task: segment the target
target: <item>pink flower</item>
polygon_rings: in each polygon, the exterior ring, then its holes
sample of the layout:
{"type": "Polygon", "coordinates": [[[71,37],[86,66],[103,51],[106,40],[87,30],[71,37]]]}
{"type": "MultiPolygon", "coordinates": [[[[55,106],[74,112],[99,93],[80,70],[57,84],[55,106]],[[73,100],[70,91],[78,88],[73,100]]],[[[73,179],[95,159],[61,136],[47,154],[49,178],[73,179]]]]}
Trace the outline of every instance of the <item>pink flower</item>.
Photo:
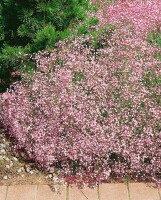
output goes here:
{"type": "Polygon", "coordinates": [[[11,98],[12,96],[11,97],[10,93],[6,92],[2,94],[2,97],[6,100],[11,98]]]}
{"type": "Polygon", "coordinates": [[[26,73],[24,73],[23,76],[24,78],[28,78],[29,75],[26,73]]]}
{"type": "Polygon", "coordinates": [[[16,77],[14,76],[19,76],[20,74],[20,72],[18,71],[14,71],[16,72],[12,72],[11,75],[11,76],[16,77]]]}
{"type": "MultiPolygon", "coordinates": [[[[76,182],[78,186],[84,182],[91,186],[99,184],[103,180],[109,180],[110,176],[114,176],[117,180],[130,175],[132,179],[153,180],[158,184],[159,180],[158,174],[160,170],[160,129],[161,113],[160,100],[159,96],[161,89],[160,85],[154,82],[151,87],[151,82],[160,76],[161,62],[153,57],[154,53],[159,54],[160,50],[156,47],[152,47],[144,38],[134,34],[133,27],[123,24],[116,29],[112,30],[113,34],[110,37],[106,32],[100,35],[99,43],[105,46],[94,51],[91,44],[92,37],[74,39],[76,41],[68,40],[59,42],[57,50],[53,50],[50,57],[39,53],[37,59],[37,70],[31,78],[30,85],[23,81],[14,83],[14,90],[11,90],[12,97],[12,101],[3,100],[11,98],[10,90],[2,95],[0,99],[0,120],[7,129],[10,135],[16,139],[16,149],[25,149],[30,159],[34,159],[35,163],[45,169],[49,169],[53,172],[58,170],[59,176],[65,178],[70,183],[76,182]],[[89,45],[83,45],[84,42],[89,45]]],[[[136,4],[127,4],[130,7],[127,8],[128,16],[134,16],[133,24],[142,23],[143,22],[137,18],[142,16],[148,21],[150,25],[154,23],[148,19],[149,14],[142,9],[144,4],[137,4],[133,1],[136,4]]],[[[121,17],[127,18],[124,7],[128,0],[124,3],[120,3],[118,7],[111,11],[112,15],[110,19],[114,16],[119,20],[120,19],[115,11],[119,11],[121,17]]],[[[149,12],[155,13],[155,9],[150,7],[149,12]]],[[[161,4],[156,0],[158,8],[161,4]]],[[[146,2],[145,7],[149,6],[146,2]]]]}

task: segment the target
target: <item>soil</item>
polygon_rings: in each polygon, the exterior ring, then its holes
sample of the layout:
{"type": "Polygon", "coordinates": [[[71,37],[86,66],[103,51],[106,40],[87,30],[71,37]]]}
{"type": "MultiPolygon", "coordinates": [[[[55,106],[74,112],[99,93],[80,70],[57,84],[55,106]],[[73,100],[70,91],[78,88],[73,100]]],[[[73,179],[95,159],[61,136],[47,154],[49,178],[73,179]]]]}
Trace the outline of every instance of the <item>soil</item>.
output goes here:
{"type": "Polygon", "coordinates": [[[11,150],[11,143],[7,137],[6,136],[4,129],[0,128],[0,185],[5,185],[32,184],[51,184],[53,183],[52,178],[53,178],[51,174],[50,175],[39,170],[34,167],[33,168],[33,163],[31,163],[28,161],[26,162],[22,155],[22,157],[16,157],[16,156],[11,150]]]}

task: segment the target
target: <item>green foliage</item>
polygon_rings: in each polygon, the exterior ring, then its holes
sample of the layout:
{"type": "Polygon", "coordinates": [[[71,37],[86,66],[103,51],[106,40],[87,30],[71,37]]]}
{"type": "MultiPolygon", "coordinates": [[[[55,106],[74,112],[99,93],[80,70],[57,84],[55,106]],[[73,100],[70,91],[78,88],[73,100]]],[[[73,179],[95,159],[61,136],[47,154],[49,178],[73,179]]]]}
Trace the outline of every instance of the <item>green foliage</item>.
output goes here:
{"type": "Polygon", "coordinates": [[[106,43],[105,45],[102,41],[102,37],[106,37],[106,38],[110,39],[113,33],[116,28],[116,26],[111,24],[107,24],[106,26],[102,27],[97,31],[93,31],[90,33],[93,37],[93,44],[92,44],[95,50],[96,49],[103,48],[107,46],[108,44],[106,43]]]}
{"type": "Polygon", "coordinates": [[[78,27],[78,34],[86,34],[88,32],[88,28],[86,24],[84,24],[78,27]]]}
{"type": "Polygon", "coordinates": [[[157,86],[161,86],[161,75],[158,75],[153,72],[154,71],[148,70],[146,74],[145,74],[142,83],[143,81],[143,83],[146,87],[150,87],[153,88],[157,86]]]}
{"type": "Polygon", "coordinates": [[[123,107],[126,108],[132,108],[132,102],[129,100],[124,100],[123,103],[123,107]]]}
{"type": "Polygon", "coordinates": [[[108,115],[108,113],[106,109],[102,109],[100,110],[101,116],[106,118],[108,115]]]}
{"type": "MultiPolygon", "coordinates": [[[[0,80],[4,79],[5,76],[8,80],[11,78],[10,73],[15,70],[23,71],[20,57],[22,57],[26,54],[34,53],[40,50],[48,50],[55,47],[55,43],[60,40],[64,40],[69,36],[76,33],[75,29],[80,29],[76,32],[79,34],[86,33],[89,26],[93,26],[94,24],[98,23],[98,20],[94,18],[89,21],[87,15],[87,10],[91,10],[94,8],[89,4],[89,0],[39,0],[41,1],[33,0],[27,0],[23,1],[17,0],[1,0],[0,7],[0,73],[0,80]]],[[[33,63],[30,63],[27,61],[28,66],[33,66],[33,63]]]]}
{"type": "MultiPolygon", "coordinates": [[[[148,33],[147,37],[147,41],[152,45],[155,45],[161,48],[161,32],[159,28],[158,29],[157,31],[148,33]]],[[[155,54],[154,56],[157,60],[161,60],[161,54],[155,54]]]]}
{"type": "Polygon", "coordinates": [[[58,59],[56,60],[56,64],[60,66],[61,67],[65,66],[64,65],[64,60],[58,59]]]}
{"type": "Polygon", "coordinates": [[[91,18],[84,24],[78,28],[78,34],[83,34],[88,35],[93,38],[92,39],[91,42],[84,40],[82,43],[83,46],[91,46],[91,53],[94,54],[96,53],[98,49],[102,49],[108,47],[110,45],[107,41],[110,41],[111,38],[113,33],[117,27],[116,25],[111,24],[107,24],[103,27],[99,28],[98,30],[94,29],[93,30],[93,26],[97,25],[98,23],[98,19],[96,18],[91,18]],[[104,42],[105,38],[106,38],[106,42],[104,42]]]}
{"type": "Polygon", "coordinates": [[[8,45],[4,45],[4,46],[1,52],[2,52],[1,57],[0,55],[0,60],[3,65],[3,66],[7,67],[12,66],[13,69],[15,70],[18,63],[19,63],[18,61],[22,54],[26,53],[30,51],[30,49],[27,45],[24,49],[22,46],[14,46],[16,47],[12,46],[14,47],[8,45]]]}
{"type": "Polygon", "coordinates": [[[93,17],[89,19],[89,26],[93,26],[98,25],[99,21],[98,18],[94,17],[93,17]]]}
{"type": "Polygon", "coordinates": [[[141,102],[139,106],[140,110],[145,108],[145,103],[143,102],[141,102]]]}
{"type": "Polygon", "coordinates": [[[3,160],[0,160],[0,166],[3,166],[4,162],[3,160]]]}
{"type": "Polygon", "coordinates": [[[161,60],[161,54],[155,54],[154,56],[157,60],[161,60]]]}
{"type": "Polygon", "coordinates": [[[156,31],[158,32],[148,34],[148,42],[153,45],[155,44],[156,45],[160,47],[161,47],[161,32],[160,31],[156,31]]]}
{"type": "Polygon", "coordinates": [[[99,21],[98,18],[94,17],[90,18],[86,18],[88,19],[84,20],[84,22],[79,24],[77,27],[76,31],[73,33],[77,36],[84,34],[84,35],[88,34],[88,35],[92,33],[93,32],[95,31],[91,30],[91,28],[95,26],[96,24],[97,26],[99,21]]]}
{"type": "Polygon", "coordinates": [[[155,100],[159,107],[160,105],[161,107],[161,94],[160,94],[153,92],[151,96],[151,98],[155,100]]]}
{"type": "Polygon", "coordinates": [[[23,52],[29,52],[30,50],[28,46],[24,47],[24,48],[21,46],[13,47],[8,45],[4,45],[4,47],[1,51],[0,58],[0,93],[5,91],[10,85],[13,81],[16,81],[20,79],[20,77],[11,77],[11,73],[12,71],[16,71],[20,64],[22,59],[21,60],[21,56],[25,53],[23,52]]]}
{"type": "Polygon", "coordinates": [[[126,177],[121,180],[122,183],[127,184],[128,184],[128,181],[129,183],[131,179],[130,176],[128,177],[126,177]]]}
{"type": "Polygon", "coordinates": [[[56,34],[55,28],[51,25],[49,25],[45,27],[41,30],[37,32],[36,37],[34,40],[33,49],[34,53],[36,51],[42,50],[46,48],[50,48],[50,47],[54,46],[55,43],[57,39],[56,34]]]}
{"type": "Polygon", "coordinates": [[[80,72],[76,72],[74,75],[73,80],[72,78],[73,83],[79,82],[80,81],[84,79],[85,78],[84,74],[80,72]]]}
{"type": "Polygon", "coordinates": [[[94,3],[97,9],[98,9],[103,6],[105,7],[110,3],[114,2],[115,3],[119,1],[117,0],[108,0],[104,1],[100,0],[93,0],[92,2],[94,3]],[[103,4],[103,5],[102,6],[102,4],[103,4]]]}

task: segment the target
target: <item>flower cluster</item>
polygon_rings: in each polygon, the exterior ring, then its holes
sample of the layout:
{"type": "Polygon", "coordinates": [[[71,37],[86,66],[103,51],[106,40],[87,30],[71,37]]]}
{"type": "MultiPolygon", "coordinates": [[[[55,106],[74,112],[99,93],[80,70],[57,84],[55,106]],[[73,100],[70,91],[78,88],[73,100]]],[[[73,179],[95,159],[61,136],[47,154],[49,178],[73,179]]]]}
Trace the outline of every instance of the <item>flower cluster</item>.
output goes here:
{"type": "MultiPolygon", "coordinates": [[[[118,2],[114,2],[110,4],[107,6],[102,7],[102,8],[97,14],[98,17],[100,21],[100,26],[104,26],[105,24],[110,22],[119,24],[120,25],[124,22],[128,22],[133,24],[136,30],[137,35],[139,34],[143,34],[145,35],[149,29],[155,29],[159,27],[161,31],[161,14],[160,16],[161,10],[161,1],[159,0],[118,0],[118,2]],[[158,26],[155,25],[158,24],[158,26]]],[[[103,6],[104,5],[106,1],[102,1],[103,6]]]]}
{"type": "Polygon", "coordinates": [[[49,171],[56,172],[70,183],[96,185],[103,181],[112,178],[117,178],[130,177],[137,180],[145,180],[154,181],[160,185],[160,153],[161,129],[161,61],[157,60],[153,55],[161,53],[160,49],[152,46],[146,41],[136,36],[133,31],[133,26],[128,25],[124,26],[123,25],[114,30],[109,39],[108,27],[103,34],[98,38],[100,47],[96,49],[92,45],[92,37],[80,38],[74,40],[70,39],[57,44],[57,49],[53,50],[48,57],[47,53],[37,55],[37,62],[38,70],[33,76],[29,83],[18,82],[14,84],[8,92],[0,96],[1,111],[0,120],[11,136],[17,141],[15,150],[21,149],[25,150],[30,159],[34,160],[37,165],[49,171]]]}

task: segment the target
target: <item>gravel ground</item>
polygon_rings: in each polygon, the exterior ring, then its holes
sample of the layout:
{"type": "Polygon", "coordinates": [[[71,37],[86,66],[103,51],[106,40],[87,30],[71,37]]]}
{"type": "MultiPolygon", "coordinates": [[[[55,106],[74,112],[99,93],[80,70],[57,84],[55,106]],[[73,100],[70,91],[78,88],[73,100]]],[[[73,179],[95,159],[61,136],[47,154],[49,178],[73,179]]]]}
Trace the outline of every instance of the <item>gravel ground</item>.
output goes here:
{"type": "Polygon", "coordinates": [[[14,154],[11,150],[11,142],[7,139],[5,135],[5,131],[1,127],[0,129],[0,185],[9,185],[28,184],[48,184],[52,186],[54,190],[57,189],[53,187],[53,186],[57,184],[62,184],[63,182],[57,178],[54,174],[51,174],[45,173],[37,169],[33,166],[33,163],[29,163],[31,162],[25,160],[25,155],[22,153],[19,157],[14,154]]]}

